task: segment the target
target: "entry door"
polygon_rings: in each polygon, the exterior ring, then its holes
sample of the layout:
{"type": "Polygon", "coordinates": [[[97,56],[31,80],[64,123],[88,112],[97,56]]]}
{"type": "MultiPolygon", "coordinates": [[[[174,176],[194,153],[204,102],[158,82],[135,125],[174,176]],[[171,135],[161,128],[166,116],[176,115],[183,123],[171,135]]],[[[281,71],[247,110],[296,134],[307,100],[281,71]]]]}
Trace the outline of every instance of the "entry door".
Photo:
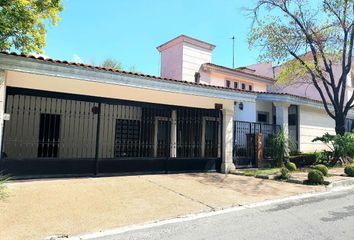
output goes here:
{"type": "Polygon", "coordinates": [[[171,126],[170,122],[168,118],[158,117],[156,117],[155,122],[155,139],[154,156],[157,157],[169,157],[170,155],[170,136],[171,126]]]}

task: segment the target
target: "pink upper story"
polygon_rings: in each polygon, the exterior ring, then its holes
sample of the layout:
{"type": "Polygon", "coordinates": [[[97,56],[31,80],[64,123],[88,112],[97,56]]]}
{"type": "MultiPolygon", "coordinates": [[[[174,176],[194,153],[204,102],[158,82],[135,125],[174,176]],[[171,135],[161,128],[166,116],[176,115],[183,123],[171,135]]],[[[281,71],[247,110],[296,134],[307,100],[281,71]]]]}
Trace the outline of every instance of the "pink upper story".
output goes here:
{"type": "MultiPolygon", "coordinates": [[[[304,97],[317,100],[322,100],[318,91],[313,84],[310,79],[289,79],[289,82],[287,83],[278,84],[276,83],[268,88],[268,92],[286,93],[304,97]]],[[[282,66],[273,66],[271,62],[261,63],[248,66],[246,67],[255,70],[256,74],[264,75],[269,77],[271,76],[275,78],[280,73],[282,66]]],[[[349,74],[347,82],[347,88],[346,99],[350,98],[354,86],[351,78],[351,74],[349,74]]],[[[340,78],[341,72],[341,67],[339,64],[333,66],[334,76],[337,82],[340,78]]],[[[324,94],[326,91],[323,85],[319,81],[319,84],[324,94]]],[[[328,102],[329,100],[327,94],[325,94],[328,102]]]]}
{"type": "MultiPolygon", "coordinates": [[[[218,65],[212,63],[212,52],[215,47],[215,45],[193,38],[183,35],[181,35],[157,47],[161,55],[161,77],[171,78],[179,80],[195,82],[250,91],[287,93],[321,101],[318,91],[309,80],[305,81],[292,80],[290,84],[281,85],[276,83],[276,77],[282,66],[273,66],[272,62],[259,63],[235,69],[230,68],[218,65]]],[[[348,75],[347,87],[348,85],[347,97],[352,95],[354,85],[348,75]]],[[[340,70],[340,66],[334,66],[335,79],[339,79],[340,70]]]]}

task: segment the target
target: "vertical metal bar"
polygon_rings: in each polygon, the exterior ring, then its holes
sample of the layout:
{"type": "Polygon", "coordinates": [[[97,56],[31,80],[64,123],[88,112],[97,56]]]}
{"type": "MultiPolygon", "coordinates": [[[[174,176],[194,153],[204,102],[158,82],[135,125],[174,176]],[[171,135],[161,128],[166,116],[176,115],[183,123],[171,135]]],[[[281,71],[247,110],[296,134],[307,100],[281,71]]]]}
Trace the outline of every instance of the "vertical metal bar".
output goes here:
{"type": "Polygon", "coordinates": [[[96,130],[96,136],[95,159],[95,175],[97,176],[99,173],[99,153],[100,135],[100,127],[101,109],[101,102],[99,102],[98,105],[97,123],[96,130]]]}

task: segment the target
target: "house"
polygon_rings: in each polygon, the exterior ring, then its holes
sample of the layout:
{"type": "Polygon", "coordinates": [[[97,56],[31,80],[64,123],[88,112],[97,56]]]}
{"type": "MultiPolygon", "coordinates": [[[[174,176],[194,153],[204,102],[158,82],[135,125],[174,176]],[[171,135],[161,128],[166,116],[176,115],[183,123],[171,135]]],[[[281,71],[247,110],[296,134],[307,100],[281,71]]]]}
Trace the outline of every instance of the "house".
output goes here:
{"type": "MultiPolygon", "coordinates": [[[[163,44],[157,48],[161,55],[161,76],[181,80],[209,85],[224,87],[250,93],[257,93],[257,98],[244,101],[238,101],[235,99],[234,107],[235,133],[235,139],[234,148],[242,148],[247,142],[247,135],[256,132],[263,132],[259,129],[263,127],[263,131],[274,124],[281,126],[289,136],[293,140],[297,143],[298,150],[302,152],[309,152],[318,151],[327,147],[320,143],[311,141],[316,137],[320,136],[327,132],[333,134],[335,133],[335,128],[334,120],[329,117],[325,111],[318,94],[310,84],[298,84],[281,89],[275,85],[275,75],[279,70],[279,68],[273,67],[272,63],[262,63],[235,69],[230,68],[218,65],[212,63],[212,53],[215,46],[200,40],[183,35],[181,35],[163,44]]],[[[348,95],[352,92],[354,86],[352,82],[348,80],[348,95]]],[[[354,114],[352,110],[348,115],[353,120],[354,114]]],[[[240,153],[241,156],[247,155],[247,150],[240,153]]],[[[239,158],[237,150],[233,150],[236,152],[236,158],[239,158]]],[[[348,124],[349,129],[352,124],[348,124]]]]}
{"type": "Polygon", "coordinates": [[[320,101],[301,96],[285,93],[267,91],[275,82],[273,77],[264,75],[249,67],[233,69],[213,64],[211,60],[214,45],[182,35],[158,47],[161,54],[161,77],[123,71],[35,56],[4,52],[0,52],[0,132],[1,148],[0,171],[16,177],[71,176],[94,176],[133,173],[205,171],[216,171],[227,172],[236,167],[257,166],[256,158],[257,142],[263,142],[262,152],[265,158],[269,156],[269,141],[281,128],[297,141],[298,149],[303,152],[319,150],[325,147],[319,143],[311,143],[313,138],[327,132],[334,133],[334,123],[326,114],[320,101]]]}

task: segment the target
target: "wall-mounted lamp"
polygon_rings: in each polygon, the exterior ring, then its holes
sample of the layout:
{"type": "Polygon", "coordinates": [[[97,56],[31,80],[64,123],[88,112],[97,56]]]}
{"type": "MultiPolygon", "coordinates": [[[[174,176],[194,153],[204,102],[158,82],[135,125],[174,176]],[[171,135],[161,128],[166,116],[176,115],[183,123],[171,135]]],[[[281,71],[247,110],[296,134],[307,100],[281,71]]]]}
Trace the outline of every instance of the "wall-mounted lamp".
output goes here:
{"type": "Polygon", "coordinates": [[[239,109],[242,110],[243,110],[244,107],[243,102],[240,102],[239,105],[239,109]]]}

